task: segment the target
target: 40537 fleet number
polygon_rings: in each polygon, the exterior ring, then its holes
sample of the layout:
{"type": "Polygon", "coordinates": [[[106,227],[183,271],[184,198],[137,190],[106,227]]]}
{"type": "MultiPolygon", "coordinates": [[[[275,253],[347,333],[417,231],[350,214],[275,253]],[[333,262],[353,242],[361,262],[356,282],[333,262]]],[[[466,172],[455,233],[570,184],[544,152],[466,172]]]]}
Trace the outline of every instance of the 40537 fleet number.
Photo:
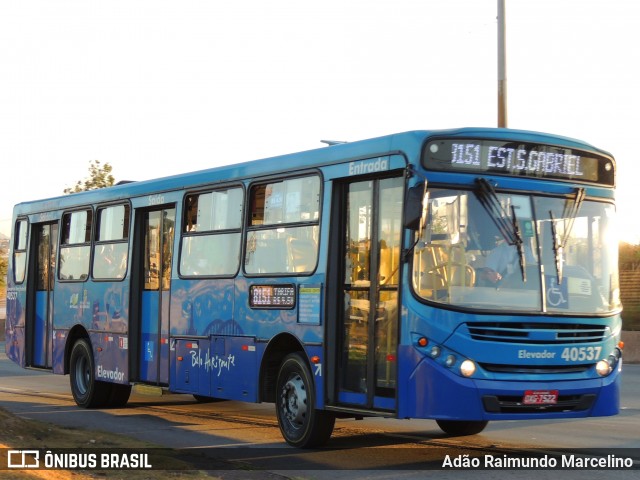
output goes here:
{"type": "Polygon", "coordinates": [[[599,346],[591,347],[568,347],[564,349],[561,355],[561,358],[568,362],[583,361],[588,361],[597,360],[600,358],[600,354],[603,348],[599,346]]]}

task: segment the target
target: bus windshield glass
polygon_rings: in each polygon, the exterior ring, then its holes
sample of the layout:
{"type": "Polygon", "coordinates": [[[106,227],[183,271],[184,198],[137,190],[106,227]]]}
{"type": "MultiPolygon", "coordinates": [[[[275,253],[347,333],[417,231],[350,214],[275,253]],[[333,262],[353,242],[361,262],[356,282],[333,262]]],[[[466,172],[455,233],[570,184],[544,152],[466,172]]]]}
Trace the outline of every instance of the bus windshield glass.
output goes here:
{"type": "Polygon", "coordinates": [[[613,240],[614,220],[614,206],[609,203],[586,200],[580,188],[575,195],[557,197],[498,193],[479,188],[475,190],[429,189],[427,221],[414,250],[412,279],[414,291],[425,300],[468,309],[555,313],[560,314],[604,314],[620,309],[619,288],[617,281],[617,243],[613,240]]]}

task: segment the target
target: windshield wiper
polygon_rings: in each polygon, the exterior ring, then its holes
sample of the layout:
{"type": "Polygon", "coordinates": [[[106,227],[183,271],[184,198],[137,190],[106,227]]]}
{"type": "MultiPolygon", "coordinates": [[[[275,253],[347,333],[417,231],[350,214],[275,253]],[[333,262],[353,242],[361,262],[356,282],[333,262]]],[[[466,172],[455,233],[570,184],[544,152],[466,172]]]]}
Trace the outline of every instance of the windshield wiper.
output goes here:
{"type": "Polygon", "coordinates": [[[490,182],[483,178],[479,177],[476,181],[478,188],[475,193],[480,203],[487,212],[505,241],[512,246],[516,246],[518,254],[520,267],[522,275],[523,282],[526,282],[526,262],[524,248],[524,242],[514,206],[511,204],[511,218],[500,202],[494,187],[490,182]]]}
{"type": "Polygon", "coordinates": [[[563,212],[563,221],[566,221],[562,239],[559,238],[556,227],[556,221],[552,210],[549,211],[551,222],[551,230],[553,241],[553,246],[556,268],[558,282],[559,286],[562,282],[563,272],[563,251],[568,241],[577,215],[586,195],[584,188],[577,188],[575,197],[571,203],[571,207],[569,207],[569,202],[566,202],[563,212]]]}
{"type": "Polygon", "coordinates": [[[515,210],[515,206],[511,205],[512,216],[513,228],[514,235],[519,258],[519,263],[522,275],[522,279],[525,284],[526,282],[526,263],[524,247],[524,242],[515,210]]]}

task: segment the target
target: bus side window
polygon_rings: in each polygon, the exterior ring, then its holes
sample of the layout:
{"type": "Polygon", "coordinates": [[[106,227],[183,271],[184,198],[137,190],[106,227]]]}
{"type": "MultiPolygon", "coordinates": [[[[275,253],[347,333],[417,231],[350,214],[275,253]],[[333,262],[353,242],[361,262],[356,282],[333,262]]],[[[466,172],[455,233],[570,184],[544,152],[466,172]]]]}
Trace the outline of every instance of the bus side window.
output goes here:
{"type": "Polygon", "coordinates": [[[83,210],[63,214],[62,237],[62,245],[60,249],[60,255],[59,278],[62,280],[76,280],[83,281],[88,278],[89,270],[91,230],[92,220],[92,210],[83,210]]]}
{"type": "Polygon", "coordinates": [[[312,273],[316,266],[318,254],[318,231],[320,200],[320,179],[316,174],[251,186],[250,197],[251,212],[246,240],[244,268],[247,274],[283,274],[292,273],[297,274],[312,273]]]}
{"type": "Polygon", "coordinates": [[[184,217],[183,232],[184,238],[181,247],[179,269],[180,275],[189,277],[202,276],[229,276],[237,273],[240,256],[242,218],[244,192],[242,188],[230,188],[224,190],[188,195],[186,199],[186,212],[184,217]]]}
{"type": "Polygon", "coordinates": [[[128,259],[129,205],[117,205],[99,209],[97,215],[96,247],[95,248],[92,273],[95,279],[123,279],[126,274],[128,259]]]}
{"type": "Polygon", "coordinates": [[[291,264],[291,270],[295,272],[310,272],[314,270],[317,257],[317,243],[312,239],[301,239],[293,237],[288,238],[288,244],[289,256],[291,264]]]}
{"type": "Polygon", "coordinates": [[[26,271],[28,227],[28,221],[25,219],[21,219],[16,223],[14,237],[14,248],[13,263],[14,281],[18,284],[24,282],[26,271]]]}

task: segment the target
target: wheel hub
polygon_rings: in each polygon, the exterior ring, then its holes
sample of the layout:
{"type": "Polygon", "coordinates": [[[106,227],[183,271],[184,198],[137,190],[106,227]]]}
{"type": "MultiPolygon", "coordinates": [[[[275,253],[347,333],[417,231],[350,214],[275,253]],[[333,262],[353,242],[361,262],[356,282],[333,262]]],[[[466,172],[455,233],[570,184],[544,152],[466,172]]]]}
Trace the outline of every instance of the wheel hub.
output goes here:
{"type": "Polygon", "coordinates": [[[298,425],[303,425],[307,411],[307,397],[305,385],[300,376],[295,376],[288,380],[284,386],[283,397],[283,406],[285,417],[291,422],[298,425]]]}

